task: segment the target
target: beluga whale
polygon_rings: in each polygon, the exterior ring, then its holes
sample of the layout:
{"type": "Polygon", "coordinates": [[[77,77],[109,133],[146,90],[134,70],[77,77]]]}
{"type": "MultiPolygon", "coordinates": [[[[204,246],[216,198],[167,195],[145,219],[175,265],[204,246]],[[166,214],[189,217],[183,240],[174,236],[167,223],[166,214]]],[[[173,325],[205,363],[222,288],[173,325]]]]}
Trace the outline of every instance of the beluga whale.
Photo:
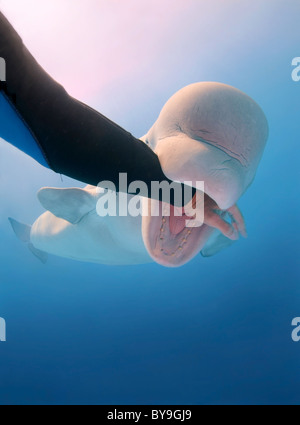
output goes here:
{"type": "MultiPolygon", "coordinates": [[[[186,216],[182,207],[169,206],[169,214],[164,214],[166,207],[165,202],[141,197],[143,214],[136,216],[126,215],[100,216],[99,211],[99,200],[106,191],[100,187],[90,186],[83,188],[42,188],[38,193],[38,200],[47,211],[37,219],[31,227],[9,218],[15,233],[43,263],[49,254],[80,261],[111,265],[130,265],[154,262],[167,267],[178,267],[187,263],[200,253],[205,257],[214,255],[238,240],[241,235],[247,237],[246,228],[242,214],[236,204],[254,180],[268,137],[268,124],[264,113],[258,104],[246,94],[231,86],[214,82],[201,82],[189,85],[180,90],[167,101],[158,118],[146,135],[141,138],[158,156],[164,174],[172,181],[198,188],[198,182],[204,182],[203,205],[204,214],[202,226],[192,226],[193,217],[186,216]],[[159,213],[152,216],[153,205],[159,213]]],[[[195,198],[190,202],[197,208],[195,198]]],[[[134,195],[128,195],[127,203],[134,195]]],[[[120,194],[115,195],[122,202],[120,194]]]]}

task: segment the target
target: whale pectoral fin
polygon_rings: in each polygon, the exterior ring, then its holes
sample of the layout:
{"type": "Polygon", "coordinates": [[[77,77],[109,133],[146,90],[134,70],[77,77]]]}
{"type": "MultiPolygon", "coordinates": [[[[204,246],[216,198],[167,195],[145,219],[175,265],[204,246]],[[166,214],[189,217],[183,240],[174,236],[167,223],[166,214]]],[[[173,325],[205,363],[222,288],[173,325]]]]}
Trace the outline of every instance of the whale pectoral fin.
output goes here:
{"type": "Polygon", "coordinates": [[[38,198],[42,206],[57,217],[65,220],[73,224],[79,223],[84,216],[95,208],[95,199],[91,193],[89,193],[83,189],[75,188],[68,188],[64,189],[54,188],[42,188],[38,193],[38,198]]]}
{"type": "Polygon", "coordinates": [[[233,245],[236,241],[234,241],[228,238],[218,231],[215,231],[208,241],[203,249],[202,248],[201,255],[204,257],[209,257],[213,256],[217,254],[223,250],[233,245]]]}
{"type": "Polygon", "coordinates": [[[40,260],[45,265],[48,259],[48,254],[35,248],[33,244],[30,242],[31,230],[31,226],[21,223],[15,220],[16,219],[8,218],[9,221],[15,234],[21,242],[23,242],[27,244],[28,248],[34,256],[40,260]]]}
{"type": "MultiPolygon", "coordinates": [[[[235,240],[230,239],[218,230],[215,230],[211,236],[202,250],[200,254],[204,257],[210,257],[215,255],[227,248],[233,245],[239,239],[235,240]]],[[[246,227],[242,216],[239,209],[235,206],[226,211],[216,213],[219,215],[229,223],[231,223],[231,226],[235,229],[237,233],[241,234],[245,237],[247,237],[246,227]]]]}
{"type": "Polygon", "coordinates": [[[31,226],[21,223],[12,218],[8,218],[8,219],[15,234],[19,240],[25,243],[29,243],[30,242],[31,226]]]}
{"type": "Polygon", "coordinates": [[[29,243],[28,246],[28,248],[33,255],[37,258],[44,264],[46,264],[48,260],[48,254],[42,251],[35,248],[33,244],[29,243]]]}

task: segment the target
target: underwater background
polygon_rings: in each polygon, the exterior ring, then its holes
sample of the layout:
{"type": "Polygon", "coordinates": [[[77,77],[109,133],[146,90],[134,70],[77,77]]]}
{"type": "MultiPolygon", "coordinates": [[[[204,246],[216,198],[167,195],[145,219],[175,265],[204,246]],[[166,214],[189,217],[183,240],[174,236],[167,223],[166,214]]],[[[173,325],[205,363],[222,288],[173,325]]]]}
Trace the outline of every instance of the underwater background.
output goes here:
{"type": "Polygon", "coordinates": [[[170,96],[185,85],[199,81],[219,81],[236,87],[255,99],[266,113],[270,128],[269,141],[254,183],[239,203],[246,220],[249,236],[213,258],[198,257],[182,268],[168,269],[155,264],[128,267],[113,267],[82,263],[51,257],[46,265],[41,264],[13,234],[7,218],[11,217],[31,225],[43,211],[35,194],[43,186],[65,187],[82,184],[55,174],[0,140],[0,317],[5,318],[7,325],[7,342],[0,342],[0,404],[300,404],[300,343],[291,341],[292,319],[300,316],[299,251],[299,191],[300,83],[292,80],[292,59],[300,56],[300,0],[211,0],[175,0],[77,1],[61,0],[37,2],[29,1],[3,0],[0,5],[40,63],[72,93],[139,137],[145,134],[170,96]]]}

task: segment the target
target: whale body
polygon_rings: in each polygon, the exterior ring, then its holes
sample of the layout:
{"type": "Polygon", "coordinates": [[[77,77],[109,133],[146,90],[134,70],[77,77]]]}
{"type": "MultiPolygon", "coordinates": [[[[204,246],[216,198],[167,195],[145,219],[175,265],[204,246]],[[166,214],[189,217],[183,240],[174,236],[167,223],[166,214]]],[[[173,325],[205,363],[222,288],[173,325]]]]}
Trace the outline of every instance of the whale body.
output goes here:
{"type": "MultiPolygon", "coordinates": [[[[198,181],[203,181],[205,196],[219,208],[219,216],[230,221],[233,209],[238,201],[253,181],[268,138],[268,123],[262,110],[250,97],[235,88],[219,83],[208,82],[189,85],[172,96],[163,108],[156,122],[146,135],[141,138],[158,156],[164,173],[171,180],[196,187],[198,181]]],[[[30,228],[11,219],[12,226],[16,234],[23,242],[27,242],[31,251],[44,262],[46,253],[76,260],[112,265],[123,265],[147,263],[154,261],[167,267],[178,267],[188,262],[200,252],[205,256],[212,256],[233,243],[233,239],[226,237],[211,223],[190,229],[184,220],[179,221],[174,216],[164,217],[162,212],[157,216],[148,215],[133,217],[129,215],[125,217],[119,215],[102,217],[97,214],[97,203],[104,190],[88,185],[85,189],[74,188],[66,189],[44,188],[39,191],[38,199],[47,211],[30,228]]],[[[152,205],[160,202],[143,198],[143,212],[147,211],[152,205]]],[[[234,218],[231,225],[236,228],[234,218]]],[[[220,218],[216,214],[215,221],[220,218]]]]}

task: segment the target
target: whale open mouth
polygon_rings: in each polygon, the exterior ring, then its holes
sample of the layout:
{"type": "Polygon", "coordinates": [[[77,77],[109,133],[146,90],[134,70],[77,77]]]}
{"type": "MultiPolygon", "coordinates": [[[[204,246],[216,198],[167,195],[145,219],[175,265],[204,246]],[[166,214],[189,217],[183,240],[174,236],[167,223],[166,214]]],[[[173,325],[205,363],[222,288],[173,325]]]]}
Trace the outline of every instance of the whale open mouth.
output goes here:
{"type": "Polygon", "coordinates": [[[143,222],[142,229],[144,242],[149,254],[155,262],[167,267],[178,267],[183,265],[189,261],[200,252],[214,231],[214,229],[204,224],[200,225],[196,222],[195,218],[185,214],[184,208],[180,208],[160,202],[146,199],[146,201],[149,210],[154,202],[158,203],[159,209],[159,216],[148,215],[143,217],[143,222]]]}
{"type": "Polygon", "coordinates": [[[155,262],[167,267],[178,267],[183,265],[189,261],[200,252],[205,256],[210,256],[229,246],[241,236],[247,237],[246,225],[242,214],[237,205],[235,205],[225,210],[220,209],[214,200],[205,193],[197,191],[192,200],[183,208],[175,207],[163,202],[156,201],[148,199],[144,199],[144,207],[142,225],[142,233],[145,246],[149,254],[155,262]]]}
{"type": "MultiPolygon", "coordinates": [[[[229,210],[235,205],[245,189],[245,176],[248,170],[239,161],[220,149],[206,142],[192,139],[183,134],[179,134],[175,137],[164,138],[156,150],[161,163],[164,173],[170,180],[188,185],[197,189],[200,182],[204,183],[204,202],[213,203],[220,217],[224,218],[229,210]]],[[[193,218],[187,216],[181,211],[163,202],[159,203],[159,213],[156,217],[151,214],[153,204],[159,201],[144,199],[144,208],[148,208],[148,217],[143,214],[142,231],[145,246],[153,260],[162,265],[169,267],[178,267],[188,262],[203,249],[217,228],[227,237],[232,240],[230,230],[228,236],[217,226],[212,226],[205,219],[205,224],[193,223],[193,218]],[[169,213],[165,214],[166,209],[169,213]]]]}

